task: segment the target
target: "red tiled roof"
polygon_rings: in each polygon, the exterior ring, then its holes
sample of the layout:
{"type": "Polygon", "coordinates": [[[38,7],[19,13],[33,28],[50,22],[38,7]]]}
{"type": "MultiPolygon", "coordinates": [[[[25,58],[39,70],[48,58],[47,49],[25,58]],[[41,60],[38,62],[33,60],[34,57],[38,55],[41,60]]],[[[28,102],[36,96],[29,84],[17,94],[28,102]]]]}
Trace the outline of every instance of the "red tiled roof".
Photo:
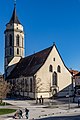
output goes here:
{"type": "Polygon", "coordinates": [[[80,72],[76,70],[68,70],[70,71],[72,75],[75,75],[80,72]]]}
{"type": "Polygon", "coordinates": [[[76,76],[80,76],[80,72],[78,72],[78,73],[73,76],[75,77],[76,76]]]}

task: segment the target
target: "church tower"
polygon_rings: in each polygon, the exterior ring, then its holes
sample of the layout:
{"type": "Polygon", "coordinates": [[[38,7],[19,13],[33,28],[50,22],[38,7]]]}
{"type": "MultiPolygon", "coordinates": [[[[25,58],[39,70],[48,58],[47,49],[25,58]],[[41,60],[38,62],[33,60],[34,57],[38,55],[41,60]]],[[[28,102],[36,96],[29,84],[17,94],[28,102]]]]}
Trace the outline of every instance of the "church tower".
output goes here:
{"type": "Polygon", "coordinates": [[[5,71],[5,77],[7,77],[16,65],[16,63],[18,63],[20,59],[24,57],[24,34],[23,27],[18,18],[16,12],[16,5],[14,5],[14,8],[12,16],[9,22],[8,24],[7,22],[6,29],[4,32],[5,36],[5,63],[4,67],[5,71]]]}

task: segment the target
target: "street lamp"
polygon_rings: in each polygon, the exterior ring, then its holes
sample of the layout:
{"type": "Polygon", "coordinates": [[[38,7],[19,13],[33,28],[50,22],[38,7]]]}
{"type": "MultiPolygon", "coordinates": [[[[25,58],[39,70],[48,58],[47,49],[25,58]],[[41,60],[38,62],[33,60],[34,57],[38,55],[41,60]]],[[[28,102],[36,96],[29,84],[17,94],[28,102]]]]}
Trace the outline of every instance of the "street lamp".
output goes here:
{"type": "Polygon", "coordinates": [[[68,109],[70,109],[70,95],[69,94],[65,96],[67,97],[65,98],[68,98],[68,109]]]}
{"type": "Polygon", "coordinates": [[[70,109],[70,88],[68,86],[68,94],[66,96],[68,99],[68,109],[70,109]]]}
{"type": "Polygon", "coordinates": [[[68,88],[69,95],[68,99],[69,97],[68,102],[68,109],[70,109],[70,85],[68,88]]]}

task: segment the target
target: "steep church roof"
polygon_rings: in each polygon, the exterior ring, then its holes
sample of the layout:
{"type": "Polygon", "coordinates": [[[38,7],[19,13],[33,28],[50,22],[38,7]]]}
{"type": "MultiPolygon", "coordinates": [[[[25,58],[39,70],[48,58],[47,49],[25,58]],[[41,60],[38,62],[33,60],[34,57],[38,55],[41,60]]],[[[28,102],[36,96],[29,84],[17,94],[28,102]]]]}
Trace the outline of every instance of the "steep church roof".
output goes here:
{"type": "Polygon", "coordinates": [[[12,16],[8,24],[17,23],[17,24],[21,24],[17,16],[16,11],[16,7],[14,5],[14,8],[12,16]]]}
{"type": "Polygon", "coordinates": [[[53,47],[53,46],[50,47],[45,49],[41,51],[26,57],[21,59],[19,62],[8,77],[7,79],[18,78],[21,76],[27,77],[25,76],[30,76],[34,75],[45,62],[49,54],[53,47]]]}

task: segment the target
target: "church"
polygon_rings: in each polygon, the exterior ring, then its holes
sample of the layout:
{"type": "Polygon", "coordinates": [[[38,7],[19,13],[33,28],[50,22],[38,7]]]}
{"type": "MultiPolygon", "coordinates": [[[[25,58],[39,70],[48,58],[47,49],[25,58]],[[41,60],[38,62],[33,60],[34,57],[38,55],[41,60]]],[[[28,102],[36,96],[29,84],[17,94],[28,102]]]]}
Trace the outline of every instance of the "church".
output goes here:
{"type": "Polygon", "coordinates": [[[6,26],[6,30],[4,31],[5,37],[5,61],[4,65],[5,71],[5,80],[7,80],[12,85],[11,94],[16,95],[20,95],[23,97],[37,98],[40,98],[41,95],[44,98],[50,98],[54,96],[60,97],[65,96],[68,94],[71,95],[72,93],[72,76],[69,70],[66,66],[56,46],[56,44],[53,44],[53,45],[38,52],[28,56],[24,57],[24,31],[23,26],[20,22],[17,16],[16,9],[16,5],[14,5],[14,8],[12,16],[9,22],[6,26]]]}

